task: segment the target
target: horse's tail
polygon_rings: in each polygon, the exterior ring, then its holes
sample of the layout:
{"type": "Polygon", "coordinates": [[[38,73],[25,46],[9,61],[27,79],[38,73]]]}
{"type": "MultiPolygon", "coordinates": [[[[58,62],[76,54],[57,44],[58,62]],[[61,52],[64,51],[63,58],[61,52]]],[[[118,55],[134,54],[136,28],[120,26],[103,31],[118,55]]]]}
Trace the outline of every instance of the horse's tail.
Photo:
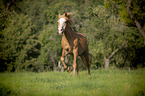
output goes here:
{"type": "Polygon", "coordinates": [[[92,62],[92,58],[95,59],[95,57],[90,53],[89,52],[89,56],[90,60],[89,58],[90,62],[91,64],[92,62]]]}

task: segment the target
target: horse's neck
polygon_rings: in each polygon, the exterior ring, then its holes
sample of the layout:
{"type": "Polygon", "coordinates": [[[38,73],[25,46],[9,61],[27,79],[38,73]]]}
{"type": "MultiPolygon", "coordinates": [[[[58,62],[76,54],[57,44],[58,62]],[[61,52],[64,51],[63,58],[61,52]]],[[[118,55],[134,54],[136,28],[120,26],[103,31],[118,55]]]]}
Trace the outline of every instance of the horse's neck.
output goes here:
{"type": "Polygon", "coordinates": [[[72,39],[75,33],[72,29],[68,23],[66,26],[66,29],[63,35],[67,38],[68,41],[72,39]]]}

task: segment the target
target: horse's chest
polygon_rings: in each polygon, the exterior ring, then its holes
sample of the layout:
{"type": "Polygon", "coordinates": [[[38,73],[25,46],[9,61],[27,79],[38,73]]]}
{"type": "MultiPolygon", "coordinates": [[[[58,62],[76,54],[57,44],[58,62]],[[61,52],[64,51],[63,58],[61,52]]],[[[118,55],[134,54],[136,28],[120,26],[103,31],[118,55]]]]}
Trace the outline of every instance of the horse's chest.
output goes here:
{"type": "Polygon", "coordinates": [[[63,49],[70,53],[72,52],[72,48],[74,47],[71,46],[74,46],[70,44],[66,41],[62,41],[61,44],[63,49]]]}

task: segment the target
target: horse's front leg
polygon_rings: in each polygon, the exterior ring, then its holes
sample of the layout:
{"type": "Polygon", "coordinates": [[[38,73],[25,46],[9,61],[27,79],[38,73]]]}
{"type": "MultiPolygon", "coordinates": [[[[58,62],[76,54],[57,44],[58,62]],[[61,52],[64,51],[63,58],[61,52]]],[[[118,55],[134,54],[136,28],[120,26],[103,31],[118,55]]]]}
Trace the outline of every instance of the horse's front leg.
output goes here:
{"type": "Polygon", "coordinates": [[[73,65],[73,76],[75,76],[75,75],[76,65],[77,67],[77,74],[78,72],[78,67],[76,61],[77,61],[78,51],[78,47],[74,48],[76,49],[73,49],[74,58],[73,65]]]}
{"type": "Polygon", "coordinates": [[[64,58],[66,54],[64,53],[67,51],[63,50],[62,53],[62,55],[60,59],[62,61],[64,68],[68,71],[66,72],[70,72],[69,66],[68,68],[65,63],[64,58]]]}

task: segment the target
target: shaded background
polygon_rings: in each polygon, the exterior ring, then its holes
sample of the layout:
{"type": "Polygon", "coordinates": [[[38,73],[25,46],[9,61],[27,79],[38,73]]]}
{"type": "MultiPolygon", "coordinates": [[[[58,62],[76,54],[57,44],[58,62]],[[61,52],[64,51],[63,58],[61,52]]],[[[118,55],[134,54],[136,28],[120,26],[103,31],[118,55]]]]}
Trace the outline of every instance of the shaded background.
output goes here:
{"type": "MultiPolygon", "coordinates": [[[[60,42],[62,37],[57,34],[57,27],[58,13],[62,14],[65,12],[70,12],[73,14],[73,18],[74,22],[73,29],[77,32],[85,34],[87,37],[89,45],[89,50],[95,57],[92,62],[91,67],[92,69],[103,68],[105,67],[106,59],[109,60],[109,67],[123,68],[125,69],[132,68],[130,69],[143,68],[145,65],[145,39],[139,31],[134,22],[134,19],[138,21],[145,32],[145,8],[144,6],[145,0],[132,0],[130,7],[131,12],[133,17],[132,20],[127,12],[126,0],[64,0],[4,0],[0,0],[0,12],[1,10],[0,19],[0,72],[7,71],[11,72],[24,71],[31,71],[35,72],[50,71],[52,70],[57,71],[58,69],[58,62],[60,61],[61,51],[62,51],[60,42]],[[128,42],[125,44],[123,43],[128,42]]],[[[67,60],[67,65],[71,66],[72,62],[72,57],[68,55],[67,60]]],[[[78,59],[79,66],[84,69],[81,59],[78,59]]]]}

